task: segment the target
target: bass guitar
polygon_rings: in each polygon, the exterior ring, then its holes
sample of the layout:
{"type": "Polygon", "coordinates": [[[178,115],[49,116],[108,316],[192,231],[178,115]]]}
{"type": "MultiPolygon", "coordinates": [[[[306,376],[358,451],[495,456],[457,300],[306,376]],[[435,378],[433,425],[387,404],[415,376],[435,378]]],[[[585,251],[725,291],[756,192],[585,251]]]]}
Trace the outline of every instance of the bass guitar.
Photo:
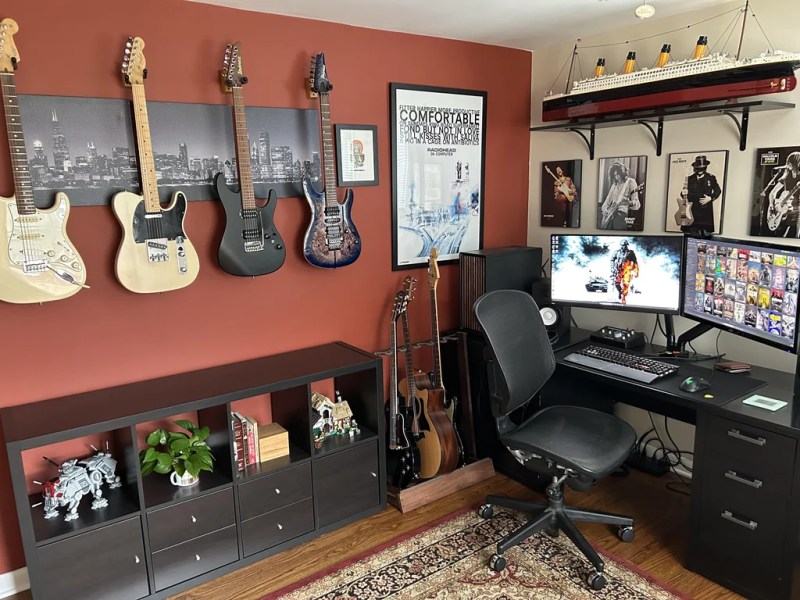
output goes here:
{"type": "Polygon", "coordinates": [[[683,188],[677,199],[678,209],[675,214],[674,217],[676,224],[680,227],[688,226],[692,225],[694,221],[691,204],[688,200],[688,175],[685,179],[683,188]]]}
{"type": "Polygon", "coordinates": [[[130,291],[138,293],[150,293],[174,290],[188,286],[195,280],[199,272],[199,261],[197,253],[184,231],[183,223],[188,201],[182,191],[175,191],[168,207],[162,208],[159,198],[143,81],[147,77],[146,61],[143,50],[145,44],[140,37],[128,39],[124,52],[122,70],[124,84],[132,88],[134,119],[140,171],[142,195],[120,191],[112,199],[113,210],[123,229],[123,237],[116,257],[115,270],[119,282],[130,291]]]}
{"type": "Polygon", "coordinates": [[[800,182],[790,191],[785,189],[770,205],[767,214],[767,225],[770,231],[776,231],[792,209],[793,205],[793,198],[800,189],[800,182]]]}
{"type": "Polygon", "coordinates": [[[423,419],[429,426],[429,431],[425,432],[418,444],[420,449],[420,477],[424,479],[452,472],[459,464],[459,447],[457,435],[451,419],[447,415],[445,405],[445,392],[441,379],[441,359],[439,342],[437,296],[436,292],[440,276],[437,263],[438,249],[434,247],[431,251],[428,275],[429,285],[431,293],[431,320],[434,345],[434,371],[428,381],[423,382],[422,386],[427,392],[427,397],[421,397],[423,419]]]}
{"type": "Polygon", "coordinates": [[[400,408],[400,397],[398,387],[398,376],[397,339],[396,328],[397,320],[401,314],[405,314],[409,297],[405,290],[401,290],[396,294],[391,316],[390,331],[391,364],[390,371],[390,390],[388,402],[387,475],[391,484],[400,489],[407,487],[416,477],[414,462],[418,458],[414,440],[409,435],[404,413],[400,408]]]}
{"type": "MultiPolygon", "coordinates": [[[[575,194],[573,189],[565,182],[561,182],[557,188],[560,194],[563,195],[566,200],[570,202],[573,202],[575,198],[575,194]]],[[[559,182],[559,178],[553,173],[547,165],[543,166],[547,172],[553,177],[556,182],[559,182]]]]}
{"type": "Polygon", "coordinates": [[[332,87],[327,74],[324,53],[318,53],[312,60],[309,81],[309,91],[319,96],[323,147],[324,192],[318,192],[314,187],[309,174],[305,175],[303,181],[304,194],[311,208],[312,218],[305,235],[303,252],[307,261],[314,266],[322,268],[332,268],[348,266],[357,260],[361,252],[361,240],[351,217],[353,198],[353,189],[347,188],[342,204],[337,201],[334,153],[333,147],[334,139],[331,125],[329,95],[332,87]]]}
{"type": "Polygon", "coordinates": [[[66,225],[70,210],[69,201],[65,193],[57,193],[53,207],[42,211],[35,206],[28,162],[15,85],[15,72],[20,58],[13,39],[18,30],[18,25],[14,20],[7,18],[0,21],[0,83],[5,114],[14,185],[14,195],[8,198],[0,197],[0,300],[12,303],[38,303],[62,299],[73,295],[85,286],[86,271],[83,261],[66,234],[66,225]]]}
{"type": "Polygon", "coordinates": [[[218,249],[218,261],[222,269],[230,274],[240,276],[254,276],[267,274],[276,271],[284,264],[286,253],[283,240],[276,230],[273,220],[278,195],[270,188],[266,204],[257,205],[253,187],[249,144],[242,87],[248,80],[243,74],[240,44],[236,42],[227,46],[221,72],[222,91],[232,94],[236,152],[239,177],[239,191],[234,191],[226,183],[224,173],[218,173],[214,180],[214,186],[224,209],[226,222],[224,233],[218,249]]]}

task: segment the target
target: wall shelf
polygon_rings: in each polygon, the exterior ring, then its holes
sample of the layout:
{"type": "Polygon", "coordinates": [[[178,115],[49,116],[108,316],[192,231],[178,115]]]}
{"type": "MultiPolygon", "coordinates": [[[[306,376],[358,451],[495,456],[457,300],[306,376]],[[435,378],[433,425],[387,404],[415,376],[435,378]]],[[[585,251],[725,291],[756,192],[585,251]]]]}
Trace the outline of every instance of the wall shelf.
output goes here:
{"type": "Polygon", "coordinates": [[[685,107],[669,107],[610,116],[579,119],[554,124],[531,127],[530,132],[572,132],[578,134],[585,142],[589,151],[590,160],[594,159],[596,129],[638,124],[647,128],[653,137],[656,147],[656,155],[661,157],[662,149],[664,121],[669,121],[721,115],[725,115],[731,118],[736,126],[739,136],[739,150],[746,149],[750,113],[794,108],[796,104],[790,103],[759,100],[751,101],[715,103],[685,107]]]}

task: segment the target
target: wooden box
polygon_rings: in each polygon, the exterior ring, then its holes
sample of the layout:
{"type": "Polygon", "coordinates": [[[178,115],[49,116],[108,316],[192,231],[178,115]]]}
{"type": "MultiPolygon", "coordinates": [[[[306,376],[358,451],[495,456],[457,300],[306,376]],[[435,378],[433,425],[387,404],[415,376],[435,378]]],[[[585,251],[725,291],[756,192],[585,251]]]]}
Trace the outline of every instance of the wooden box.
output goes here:
{"type": "Polygon", "coordinates": [[[259,444],[259,461],[263,462],[284,456],[289,455],[289,449],[288,432],[277,422],[258,426],[259,444]]]}

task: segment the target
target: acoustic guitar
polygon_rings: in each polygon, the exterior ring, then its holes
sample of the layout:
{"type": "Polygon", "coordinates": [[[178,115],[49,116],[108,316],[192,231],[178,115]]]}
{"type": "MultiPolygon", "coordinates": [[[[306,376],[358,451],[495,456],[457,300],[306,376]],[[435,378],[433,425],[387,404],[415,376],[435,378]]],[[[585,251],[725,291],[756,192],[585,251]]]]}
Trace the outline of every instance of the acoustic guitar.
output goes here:
{"type": "Polygon", "coordinates": [[[329,94],[333,87],[328,78],[324,54],[319,52],[312,60],[309,81],[309,92],[319,96],[323,150],[324,192],[317,192],[308,173],[303,180],[303,190],[312,212],[312,218],[305,235],[303,252],[306,259],[311,265],[322,268],[334,268],[348,266],[357,260],[361,252],[361,239],[351,217],[353,198],[353,189],[347,189],[342,204],[337,199],[334,152],[333,146],[334,140],[331,123],[329,94]]]}
{"type": "Polygon", "coordinates": [[[183,224],[188,201],[183,192],[176,191],[167,207],[162,207],[159,198],[143,80],[147,77],[146,61],[143,50],[145,44],[140,37],[129,38],[125,48],[122,64],[123,83],[132,89],[134,117],[142,191],[141,195],[126,191],[115,194],[112,200],[112,207],[123,229],[123,237],[116,257],[115,268],[117,278],[124,287],[135,293],[153,293],[179,289],[190,285],[199,274],[199,259],[194,247],[186,235],[183,224]]]}
{"type": "Polygon", "coordinates": [[[58,192],[52,207],[46,210],[39,209],[35,206],[28,161],[15,85],[15,71],[20,60],[13,38],[19,29],[15,20],[7,18],[0,21],[0,83],[5,114],[14,185],[14,196],[0,198],[0,300],[12,303],[38,303],[62,299],[73,295],[86,286],[86,270],[83,261],[67,236],[66,226],[71,206],[65,193],[58,192]]]}

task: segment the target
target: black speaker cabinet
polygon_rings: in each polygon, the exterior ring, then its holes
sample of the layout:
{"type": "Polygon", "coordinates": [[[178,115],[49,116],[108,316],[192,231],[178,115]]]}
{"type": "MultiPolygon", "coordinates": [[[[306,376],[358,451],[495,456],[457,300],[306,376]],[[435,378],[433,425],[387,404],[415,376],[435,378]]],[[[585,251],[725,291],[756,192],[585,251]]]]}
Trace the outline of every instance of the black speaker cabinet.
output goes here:
{"type": "Polygon", "coordinates": [[[531,293],[540,310],[544,323],[553,341],[567,334],[571,325],[570,306],[557,305],[552,303],[550,297],[550,278],[542,278],[532,283],[531,293]]]}
{"type": "Polygon", "coordinates": [[[530,292],[533,283],[541,277],[542,249],[538,247],[510,246],[504,247],[466,252],[462,252],[459,257],[460,271],[460,328],[480,333],[480,327],[473,313],[473,306],[476,300],[485,293],[500,289],[511,289],[530,292]]]}

